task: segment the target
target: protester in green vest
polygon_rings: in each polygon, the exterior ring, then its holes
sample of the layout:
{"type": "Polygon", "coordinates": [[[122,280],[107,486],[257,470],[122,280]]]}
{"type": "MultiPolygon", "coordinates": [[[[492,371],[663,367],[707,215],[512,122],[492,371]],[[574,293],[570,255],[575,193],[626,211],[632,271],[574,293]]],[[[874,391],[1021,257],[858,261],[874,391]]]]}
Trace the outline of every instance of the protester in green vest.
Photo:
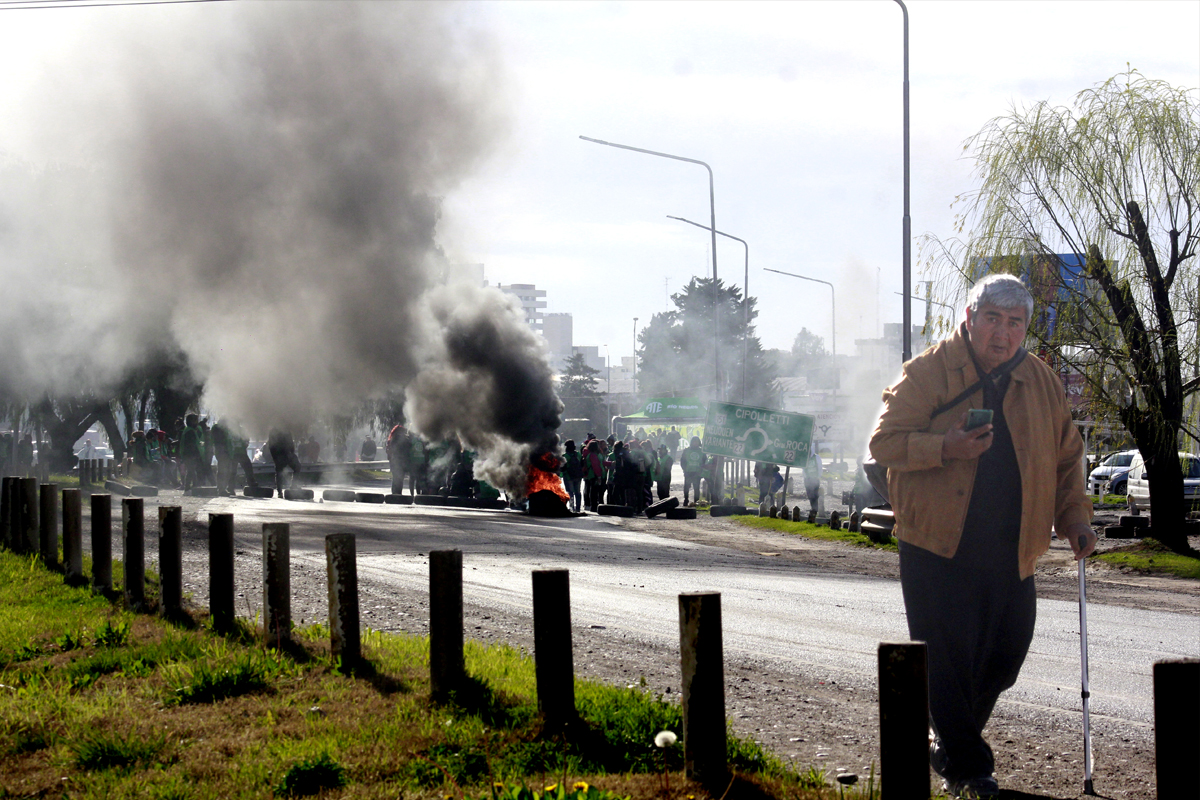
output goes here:
{"type": "Polygon", "coordinates": [[[411,440],[409,467],[411,471],[411,490],[414,495],[427,493],[429,455],[425,441],[419,435],[413,434],[411,440]]]}
{"type": "Polygon", "coordinates": [[[680,462],[684,475],[684,506],[689,505],[689,489],[692,490],[692,505],[700,501],[700,484],[708,458],[701,448],[701,440],[694,436],[691,440],[689,447],[684,450],[680,457],[680,462]]]}
{"type": "Polygon", "coordinates": [[[185,426],[180,437],[180,454],[183,490],[187,490],[197,486],[201,477],[201,463],[204,451],[203,435],[199,425],[199,417],[195,413],[186,415],[185,426]]]}
{"type": "Polygon", "coordinates": [[[667,444],[660,444],[658,451],[658,464],[655,476],[657,483],[657,496],[659,500],[667,499],[670,494],[671,475],[674,461],[667,444]]]}

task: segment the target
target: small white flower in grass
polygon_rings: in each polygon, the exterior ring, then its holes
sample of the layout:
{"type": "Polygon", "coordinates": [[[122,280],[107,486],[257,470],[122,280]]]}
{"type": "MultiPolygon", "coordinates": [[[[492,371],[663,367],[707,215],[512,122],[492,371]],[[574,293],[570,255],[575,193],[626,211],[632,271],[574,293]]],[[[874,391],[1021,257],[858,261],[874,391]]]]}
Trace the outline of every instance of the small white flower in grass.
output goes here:
{"type": "Polygon", "coordinates": [[[670,731],[661,731],[656,735],[654,740],[657,747],[663,749],[673,746],[677,742],[677,738],[676,734],[670,731]]]}

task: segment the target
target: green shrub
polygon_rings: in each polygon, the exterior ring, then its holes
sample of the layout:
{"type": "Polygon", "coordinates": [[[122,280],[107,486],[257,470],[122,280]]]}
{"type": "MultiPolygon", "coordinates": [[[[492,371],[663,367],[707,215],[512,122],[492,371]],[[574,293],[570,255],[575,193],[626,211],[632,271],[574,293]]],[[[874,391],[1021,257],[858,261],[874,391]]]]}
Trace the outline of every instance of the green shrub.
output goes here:
{"type": "Polygon", "coordinates": [[[113,648],[123,646],[127,643],[129,636],[129,622],[118,621],[114,626],[112,619],[107,619],[105,623],[96,630],[95,641],[96,646],[113,648]]]}
{"type": "Polygon", "coordinates": [[[169,679],[172,684],[173,699],[177,704],[202,703],[211,703],[264,690],[269,686],[268,676],[261,659],[247,652],[232,663],[201,662],[193,665],[179,665],[169,679]]]}
{"type": "Polygon", "coordinates": [[[327,789],[335,789],[346,785],[347,781],[344,768],[330,757],[326,752],[317,757],[298,762],[290,767],[275,790],[276,796],[287,797],[313,795],[327,789]]]}
{"type": "Polygon", "coordinates": [[[153,761],[165,747],[166,741],[162,738],[143,739],[134,734],[124,737],[117,734],[102,732],[88,733],[68,746],[74,757],[75,766],[86,771],[116,769],[125,769],[153,761]]]}

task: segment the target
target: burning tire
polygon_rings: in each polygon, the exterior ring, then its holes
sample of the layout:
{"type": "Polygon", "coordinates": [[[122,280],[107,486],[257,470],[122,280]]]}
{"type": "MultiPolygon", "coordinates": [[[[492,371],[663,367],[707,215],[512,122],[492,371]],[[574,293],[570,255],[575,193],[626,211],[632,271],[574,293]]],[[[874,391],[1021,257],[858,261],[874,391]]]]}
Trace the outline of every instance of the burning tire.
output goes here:
{"type": "MultiPolygon", "coordinates": [[[[195,497],[218,497],[218,489],[214,486],[198,486],[184,491],[184,495],[195,497]]],[[[157,496],[157,489],[153,487],[135,486],[130,490],[134,496],[157,496]],[[143,494],[143,492],[151,489],[153,489],[153,494],[143,494]]]]}
{"type": "Polygon", "coordinates": [[[603,504],[598,507],[597,513],[603,516],[630,517],[634,517],[634,510],[632,506],[603,504]]]}
{"type": "Polygon", "coordinates": [[[447,498],[447,505],[451,507],[466,508],[480,508],[479,501],[474,498],[466,497],[460,497],[452,496],[447,498]]]}
{"type": "Polygon", "coordinates": [[[697,519],[697,512],[695,508],[681,508],[675,507],[667,510],[665,515],[668,520],[693,520],[697,519]]]}
{"type": "Polygon", "coordinates": [[[413,495],[387,494],[383,499],[386,504],[413,505],[413,495]]]}
{"type": "Polygon", "coordinates": [[[357,499],[356,492],[348,490],[325,489],[322,496],[324,501],[345,502],[355,502],[357,499]]]}
{"type": "Polygon", "coordinates": [[[448,505],[447,498],[437,495],[416,495],[413,499],[413,503],[416,505],[439,506],[444,506],[448,505]]]}
{"type": "Polygon", "coordinates": [[[243,487],[243,494],[245,497],[262,498],[273,498],[275,490],[271,487],[263,486],[250,486],[248,485],[243,487]]]}
{"type": "Polygon", "coordinates": [[[364,503],[383,504],[385,499],[384,495],[381,493],[367,492],[359,492],[354,494],[357,502],[364,503]]]}
{"type": "Polygon", "coordinates": [[[314,490],[300,488],[298,489],[288,489],[284,490],[283,496],[285,500],[307,501],[311,501],[315,498],[314,490]]]}

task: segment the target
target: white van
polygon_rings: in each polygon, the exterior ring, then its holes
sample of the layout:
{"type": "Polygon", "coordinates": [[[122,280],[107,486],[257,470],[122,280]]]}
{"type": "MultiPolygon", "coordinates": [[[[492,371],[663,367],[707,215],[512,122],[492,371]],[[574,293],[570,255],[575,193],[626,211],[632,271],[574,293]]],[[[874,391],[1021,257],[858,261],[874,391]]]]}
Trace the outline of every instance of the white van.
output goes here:
{"type": "MultiPolygon", "coordinates": [[[[1138,453],[1130,465],[1127,482],[1127,492],[1130,505],[1138,509],[1148,509],[1150,505],[1150,482],[1142,455],[1138,453]]],[[[1181,460],[1184,486],[1184,501],[1191,506],[1200,505],[1200,456],[1181,452],[1177,454],[1181,460]]]]}

